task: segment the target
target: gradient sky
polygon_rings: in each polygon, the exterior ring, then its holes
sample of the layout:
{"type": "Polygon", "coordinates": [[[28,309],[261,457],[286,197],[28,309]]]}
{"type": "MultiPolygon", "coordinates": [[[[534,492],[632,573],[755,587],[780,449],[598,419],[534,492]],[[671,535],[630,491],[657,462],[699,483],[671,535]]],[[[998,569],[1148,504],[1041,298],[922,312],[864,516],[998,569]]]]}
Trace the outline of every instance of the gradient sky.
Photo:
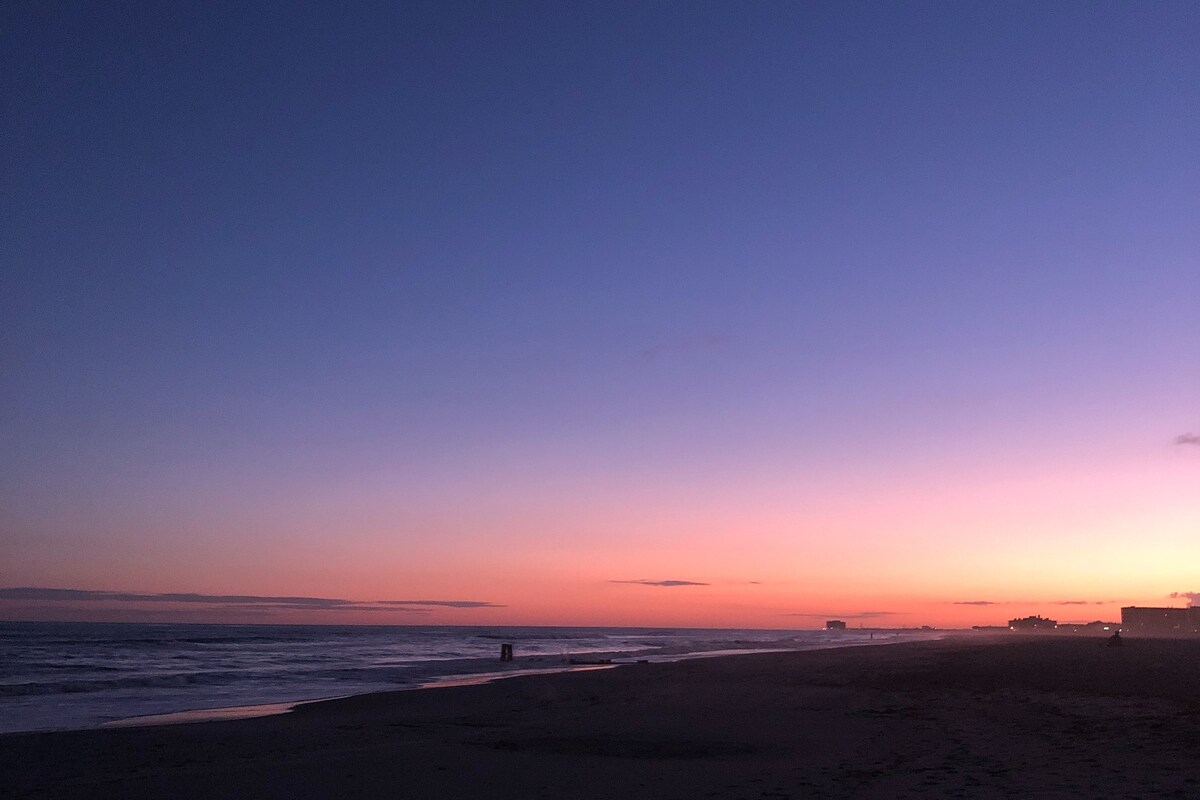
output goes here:
{"type": "Polygon", "coordinates": [[[2,347],[0,361],[0,587],[72,588],[77,594],[0,592],[0,618],[817,627],[830,615],[867,625],[987,624],[1034,612],[1067,620],[1118,619],[1120,605],[1182,605],[1200,586],[1200,20],[1195,3],[457,3],[4,3],[0,37],[2,347]]]}

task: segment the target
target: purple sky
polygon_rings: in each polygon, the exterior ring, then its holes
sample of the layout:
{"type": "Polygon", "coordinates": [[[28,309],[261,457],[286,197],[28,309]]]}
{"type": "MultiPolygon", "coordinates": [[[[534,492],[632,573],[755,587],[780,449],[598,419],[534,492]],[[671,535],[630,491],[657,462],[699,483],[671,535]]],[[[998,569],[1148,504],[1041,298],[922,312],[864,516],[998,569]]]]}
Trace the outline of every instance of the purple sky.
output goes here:
{"type": "MultiPolygon", "coordinates": [[[[1025,546],[1033,530],[1066,550],[1137,533],[1148,561],[1135,561],[1122,597],[1140,599],[1191,589],[1171,566],[1200,555],[1178,532],[1200,526],[1198,450],[1175,438],[1200,432],[1200,18],[1193,3],[438,3],[291,7],[220,3],[5,4],[0,61],[3,124],[0,463],[0,584],[89,590],[351,597],[470,597],[543,621],[521,587],[570,598],[578,577],[589,585],[566,622],[638,581],[775,581],[832,545],[872,552],[909,540],[874,571],[831,576],[848,600],[926,609],[968,600],[972,568],[1024,598],[1035,575],[969,554],[974,539],[1025,546]],[[897,561],[960,551],[943,569],[963,581],[930,588],[897,561]],[[485,582],[497,564],[521,576],[520,586],[485,582]],[[608,571],[578,573],[596,554],[608,571]],[[1029,512],[1001,525],[1003,508],[1029,512]]],[[[778,589],[768,600],[735,593],[695,613],[758,624],[822,605],[812,591],[778,589]]],[[[1114,543],[1090,569],[1043,577],[1104,599],[1128,555],[1114,543]]]]}

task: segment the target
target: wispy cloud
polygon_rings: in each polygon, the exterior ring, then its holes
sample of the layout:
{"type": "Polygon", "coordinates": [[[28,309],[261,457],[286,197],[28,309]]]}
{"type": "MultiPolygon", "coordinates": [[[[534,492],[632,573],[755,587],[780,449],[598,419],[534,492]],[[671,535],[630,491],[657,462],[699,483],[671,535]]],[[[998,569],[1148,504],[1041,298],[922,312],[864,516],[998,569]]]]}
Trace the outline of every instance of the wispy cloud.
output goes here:
{"type": "Polygon", "coordinates": [[[786,612],[783,616],[805,616],[810,619],[839,619],[843,620],[852,619],[873,619],[879,616],[893,616],[901,612],[855,612],[852,614],[841,614],[834,612],[827,613],[809,612],[786,612]]]}
{"type": "Polygon", "coordinates": [[[1187,599],[1191,607],[1200,607],[1200,592],[1172,592],[1169,598],[1176,599],[1187,599]]]}
{"type": "Polygon", "coordinates": [[[1111,600],[1056,600],[1052,601],[1040,600],[1012,600],[1004,601],[973,600],[969,601],[953,601],[952,605],[973,606],[984,606],[1017,605],[1025,606],[1048,605],[1072,606],[1079,605],[1104,605],[1118,602],[1111,600]]]}
{"type": "Polygon", "coordinates": [[[506,607],[504,605],[483,601],[451,600],[383,600],[375,602],[382,605],[391,606],[430,606],[460,608],[487,608],[506,607]]]}
{"type": "Polygon", "coordinates": [[[645,348],[642,352],[643,358],[650,362],[664,356],[681,354],[693,351],[714,349],[722,347],[729,342],[729,337],[724,335],[707,335],[701,337],[682,339],[652,347],[645,348]]]}
{"type": "Polygon", "coordinates": [[[360,601],[332,598],[289,596],[219,595],[193,593],[137,593],[39,587],[0,588],[0,600],[16,600],[30,602],[105,602],[159,604],[200,604],[213,606],[264,609],[321,610],[344,610],[369,611],[374,610],[417,611],[431,607],[470,608],[496,608],[504,605],[485,601],[463,600],[394,600],[360,601]]]}
{"type": "Polygon", "coordinates": [[[665,587],[694,586],[707,586],[712,584],[703,582],[684,580],[659,580],[637,579],[635,580],[610,580],[609,583],[624,584],[634,584],[646,586],[665,587]]]}

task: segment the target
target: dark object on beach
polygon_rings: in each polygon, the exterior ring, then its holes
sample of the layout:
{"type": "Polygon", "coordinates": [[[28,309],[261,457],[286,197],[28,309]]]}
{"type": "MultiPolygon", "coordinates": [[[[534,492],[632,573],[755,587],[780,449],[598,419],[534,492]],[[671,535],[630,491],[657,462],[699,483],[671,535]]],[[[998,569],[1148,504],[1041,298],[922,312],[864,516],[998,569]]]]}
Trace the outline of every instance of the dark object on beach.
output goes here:
{"type": "Polygon", "coordinates": [[[611,658],[592,659],[584,659],[570,658],[568,663],[578,665],[601,665],[612,664],[613,662],[611,658]]]}
{"type": "Polygon", "coordinates": [[[1112,636],[1107,639],[1107,647],[1123,647],[1123,641],[1120,636],[1120,631],[1116,631],[1112,636]]]}
{"type": "Polygon", "coordinates": [[[501,644],[500,660],[503,662],[513,660],[513,644],[501,644]]]}

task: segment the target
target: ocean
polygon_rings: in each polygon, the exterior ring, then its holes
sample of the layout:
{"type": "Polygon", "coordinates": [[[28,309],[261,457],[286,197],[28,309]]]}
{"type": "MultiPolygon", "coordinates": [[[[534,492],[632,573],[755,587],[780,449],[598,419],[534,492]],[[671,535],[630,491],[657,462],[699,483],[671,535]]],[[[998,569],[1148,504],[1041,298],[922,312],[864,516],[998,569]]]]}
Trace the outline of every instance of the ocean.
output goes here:
{"type": "MultiPolygon", "coordinates": [[[[571,661],[662,661],[727,653],[822,648],[864,643],[872,637],[866,632],[557,627],[344,626],[47,623],[0,623],[0,732],[90,728],[147,716],[331,698],[362,693],[487,680],[507,675],[586,668],[571,661]],[[500,644],[513,644],[515,659],[499,662],[500,644]]],[[[896,634],[877,634],[876,642],[896,634]]]]}

